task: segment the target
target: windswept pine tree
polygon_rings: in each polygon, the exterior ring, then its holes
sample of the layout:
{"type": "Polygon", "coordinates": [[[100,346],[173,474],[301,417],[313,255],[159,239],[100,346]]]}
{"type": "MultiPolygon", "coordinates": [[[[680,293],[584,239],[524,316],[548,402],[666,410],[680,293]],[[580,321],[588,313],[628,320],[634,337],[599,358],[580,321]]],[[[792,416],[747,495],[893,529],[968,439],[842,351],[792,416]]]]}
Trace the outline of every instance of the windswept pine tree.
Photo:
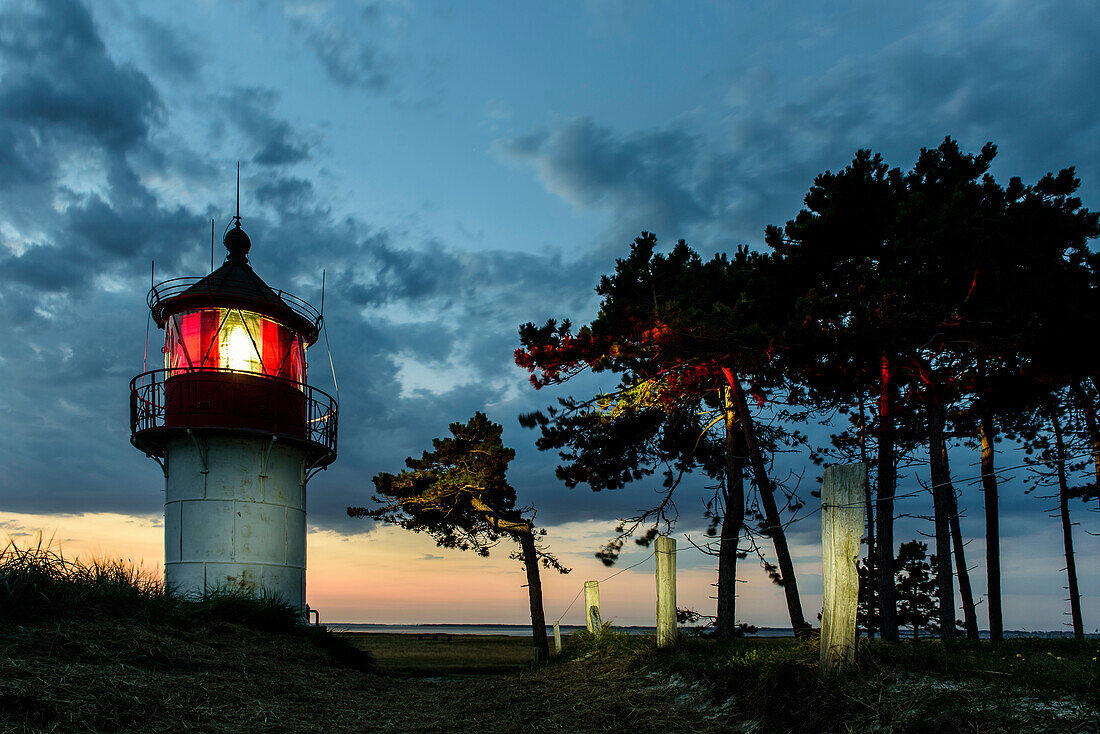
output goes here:
{"type": "Polygon", "coordinates": [[[523,562],[526,571],[533,633],[540,661],[549,659],[539,566],[568,573],[554,555],[539,547],[538,538],[546,533],[535,529],[532,508],[516,509],[516,491],[507,481],[506,472],[516,452],[502,444],[502,427],[478,412],[465,423],[456,422],[449,425],[450,436],[432,440],[432,451],[423,451],[421,458],[407,457],[407,469],[398,474],[380,473],[372,479],[377,493],[371,497],[373,507],[347,507],[348,516],[371,518],[430,535],[440,547],[474,551],[485,557],[503,536],[511,536],[521,549],[511,557],[523,562]]]}

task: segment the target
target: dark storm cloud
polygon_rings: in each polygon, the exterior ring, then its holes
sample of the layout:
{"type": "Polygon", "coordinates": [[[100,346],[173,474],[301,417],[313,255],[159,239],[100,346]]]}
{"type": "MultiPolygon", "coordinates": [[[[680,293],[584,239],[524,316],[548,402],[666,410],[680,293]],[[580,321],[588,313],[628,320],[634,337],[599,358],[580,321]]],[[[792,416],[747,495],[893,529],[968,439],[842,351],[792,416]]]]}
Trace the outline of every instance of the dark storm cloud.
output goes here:
{"type": "Polygon", "coordinates": [[[179,207],[168,211],[155,205],[137,208],[112,206],[97,196],[91,196],[69,212],[68,231],[92,252],[99,256],[122,260],[145,260],[147,255],[158,255],[170,262],[179,261],[170,254],[182,242],[192,238],[196,230],[200,231],[205,221],[179,207]]]}
{"type": "Polygon", "coordinates": [[[0,116],[13,123],[21,123],[41,132],[87,136],[110,150],[122,151],[146,136],[151,120],[162,107],[159,96],[146,76],[131,66],[118,64],[109,57],[86,8],[74,0],[50,0],[29,11],[9,5],[0,15],[0,58],[4,60],[5,72],[0,90],[0,116]]]}
{"type": "Polygon", "coordinates": [[[250,87],[235,89],[232,93],[214,98],[214,103],[222,114],[234,124],[245,136],[254,152],[252,161],[263,166],[277,166],[294,164],[309,159],[310,145],[287,121],[276,116],[274,111],[279,95],[274,90],[250,87]]]}

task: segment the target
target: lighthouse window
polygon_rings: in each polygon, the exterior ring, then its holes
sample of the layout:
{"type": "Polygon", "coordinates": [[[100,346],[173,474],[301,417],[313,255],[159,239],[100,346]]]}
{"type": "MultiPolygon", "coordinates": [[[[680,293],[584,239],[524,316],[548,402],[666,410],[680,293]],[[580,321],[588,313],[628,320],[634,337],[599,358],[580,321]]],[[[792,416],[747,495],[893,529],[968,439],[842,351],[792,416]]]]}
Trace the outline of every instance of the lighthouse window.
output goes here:
{"type": "Polygon", "coordinates": [[[219,330],[219,366],[221,370],[244,371],[258,373],[265,373],[257,342],[261,339],[262,333],[261,318],[254,314],[237,310],[231,310],[226,313],[224,321],[219,330]]]}
{"type": "Polygon", "coordinates": [[[170,375],[196,371],[241,371],[281,378],[301,383],[305,381],[304,345],[300,335],[288,328],[259,314],[245,310],[213,308],[173,315],[166,326],[165,367],[170,375]]]}

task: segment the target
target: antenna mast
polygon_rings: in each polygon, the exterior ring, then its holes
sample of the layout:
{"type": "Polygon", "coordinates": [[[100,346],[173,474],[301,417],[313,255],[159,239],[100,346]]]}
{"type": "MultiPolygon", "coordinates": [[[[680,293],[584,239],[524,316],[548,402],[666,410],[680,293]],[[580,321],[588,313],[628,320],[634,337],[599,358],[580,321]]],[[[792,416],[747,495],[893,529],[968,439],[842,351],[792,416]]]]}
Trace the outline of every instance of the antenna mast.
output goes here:
{"type": "Polygon", "coordinates": [[[236,210],[235,221],[238,227],[239,227],[241,219],[240,214],[240,164],[238,160],[237,165],[237,177],[236,200],[236,210]]]}

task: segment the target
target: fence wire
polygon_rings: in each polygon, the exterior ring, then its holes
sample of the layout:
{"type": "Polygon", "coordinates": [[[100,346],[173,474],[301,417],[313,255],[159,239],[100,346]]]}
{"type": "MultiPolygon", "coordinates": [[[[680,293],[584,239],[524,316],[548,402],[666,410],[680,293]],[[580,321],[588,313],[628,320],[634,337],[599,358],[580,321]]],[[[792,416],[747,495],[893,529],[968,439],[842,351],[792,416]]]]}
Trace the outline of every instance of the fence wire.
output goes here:
{"type": "MultiPolygon", "coordinates": [[[[603,579],[597,580],[597,583],[602,584],[620,574],[633,569],[643,564],[655,555],[655,550],[644,558],[630,566],[621,569],[603,579]]],[[[584,591],[583,585],[566,608],[555,622],[560,623],[562,618],[568,613],[573,605],[584,591]]]]}

